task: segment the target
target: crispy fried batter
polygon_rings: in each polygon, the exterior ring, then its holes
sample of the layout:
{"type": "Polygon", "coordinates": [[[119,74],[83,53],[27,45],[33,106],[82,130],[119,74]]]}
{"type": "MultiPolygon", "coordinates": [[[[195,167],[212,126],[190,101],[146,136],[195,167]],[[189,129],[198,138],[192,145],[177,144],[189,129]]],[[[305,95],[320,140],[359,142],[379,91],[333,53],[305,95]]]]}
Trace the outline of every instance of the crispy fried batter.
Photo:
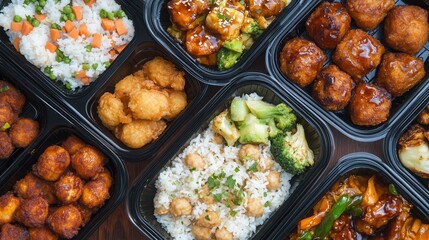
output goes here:
{"type": "Polygon", "coordinates": [[[23,200],[20,206],[16,212],[16,218],[19,222],[28,227],[42,227],[45,223],[47,216],[48,218],[49,205],[47,201],[42,197],[36,196],[37,197],[32,197],[28,199],[23,200]]]}
{"type": "Polygon", "coordinates": [[[75,202],[79,199],[82,193],[83,186],[84,184],[82,180],[82,179],[77,176],[72,172],[67,172],[54,184],[55,192],[55,193],[57,197],[63,204],[67,204],[75,202]]]}
{"type": "Polygon", "coordinates": [[[425,140],[425,130],[422,126],[418,124],[413,124],[415,125],[410,126],[406,132],[401,136],[398,142],[401,148],[413,147],[422,145],[422,144],[425,140]]]}
{"type": "Polygon", "coordinates": [[[41,227],[43,228],[30,228],[29,231],[29,240],[57,240],[58,238],[58,236],[46,227],[41,227]]]}
{"type": "Polygon", "coordinates": [[[147,62],[143,67],[144,72],[149,79],[153,81],[158,85],[162,87],[172,88],[172,89],[180,91],[184,90],[185,84],[185,72],[177,70],[176,66],[172,63],[160,57],[156,57],[152,60],[147,62]]]}
{"type": "Polygon", "coordinates": [[[7,89],[9,90],[2,91],[0,94],[0,102],[4,102],[3,101],[7,102],[11,106],[13,110],[17,115],[21,113],[26,101],[26,100],[25,96],[10,83],[5,81],[0,81],[0,89],[5,90],[3,89],[7,89]]]}
{"type": "Polygon", "coordinates": [[[4,131],[6,129],[7,125],[11,125],[18,119],[18,115],[15,113],[10,105],[10,104],[3,100],[0,100],[0,131],[4,131]]]}
{"type": "Polygon", "coordinates": [[[31,173],[28,173],[24,178],[17,182],[14,188],[15,193],[20,197],[26,199],[37,196],[43,197],[49,204],[54,204],[58,201],[55,196],[54,189],[51,182],[46,181],[37,177],[31,173]]]}
{"type": "Polygon", "coordinates": [[[48,217],[47,222],[51,229],[62,237],[69,239],[73,238],[77,234],[79,230],[82,225],[82,217],[80,212],[75,206],[71,205],[66,205],[60,207],[52,212],[50,216],[48,217]]]}
{"type": "Polygon", "coordinates": [[[70,163],[70,157],[68,152],[63,148],[59,146],[53,145],[55,146],[49,146],[39,158],[37,162],[33,167],[33,172],[38,176],[48,181],[54,181],[58,180],[61,175],[65,172],[70,163]]]}
{"type": "Polygon", "coordinates": [[[135,119],[158,121],[162,119],[167,113],[168,115],[169,107],[168,95],[164,92],[153,90],[140,89],[132,92],[130,96],[130,100],[128,106],[132,112],[135,119]]]}
{"type": "Polygon", "coordinates": [[[84,142],[79,138],[73,135],[71,135],[63,142],[61,146],[66,150],[68,151],[71,156],[77,152],[79,150],[87,144],[84,142]]]}
{"type": "Polygon", "coordinates": [[[182,91],[168,90],[169,114],[165,115],[165,119],[171,120],[175,118],[186,108],[187,104],[187,98],[186,93],[182,91]]]}
{"type": "Polygon", "coordinates": [[[0,197],[0,225],[13,222],[14,218],[15,211],[19,208],[20,204],[20,200],[16,197],[10,192],[9,192],[4,195],[0,197]]]}
{"type": "Polygon", "coordinates": [[[9,136],[6,132],[0,132],[0,160],[3,159],[7,159],[13,152],[15,148],[10,137],[9,136]]]}
{"type": "Polygon", "coordinates": [[[186,1],[178,0],[172,0],[168,2],[168,8],[171,17],[171,21],[176,24],[179,29],[184,30],[192,29],[198,25],[198,19],[200,15],[206,13],[209,9],[210,5],[208,0],[190,0],[186,1]]]}
{"type": "Polygon", "coordinates": [[[115,136],[119,139],[126,145],[131,148],[139,148],[157,139],[163,132],[167,126],[165,121],[134,120],[134,121],[128,124],[124,124],[124,125],[116,129],[115,136]]]}
{"type": "Polygon", "coordinates": [[[10,224],[6,224],[1,227],[1,229],[0,240],[27,240],[28,238],[29,237],[28,232],[25,228],[15,225],[10,224]]]}
{"type": "Polygon", "coordinates": [[[131,122],[132,120],[131,116],[126,114],[125,113],[124,105],[120,99],[115,97],[115,95],[107,92],[100,97],[97,108],[98,115],[102,122],[104,126],[110,129],[113,129],[120,124],[127,123],[131,122]]]}
{"type": "Polygon", "coordinates": [[[103,167],[106,161],[106,157],[98,150],[91,146],[85,146],[72,156],[71,161],[71,165],[76,171],[77,175],[85,179],[88,179],[93,177],[97,174],[103,171],[103,167]]]}
{"type": "Polygon", "coordinates": [[[12,125],[12,126],[9,133],[13,143],[16,147],[20,147],[23,148],[29,146],[38,135],[39,133],[39,125],[37,121],[27,118],[22,118],[18,120],[12,125]]]}
{"type": "Polygon", "coordinates": [[[368,30],[372,29],[378,26],[383,20],[386,16],[389,11],[393,8],[395,3],[394,0],[347,0],[346,5],[347,9],[351,16],[359,27],[368,30]]]}
{"type": "Polygon", "coordinates": [[[89,208],[93,208],[100,207],[104,204],[107,199],[110,198],[109,190],[111,186],[111,176],[109,175],[107,171],[105,175],[100,175],[92,180],[88,182],[84,185],[82,196],[80,200],[80,203],[89,208]]]}

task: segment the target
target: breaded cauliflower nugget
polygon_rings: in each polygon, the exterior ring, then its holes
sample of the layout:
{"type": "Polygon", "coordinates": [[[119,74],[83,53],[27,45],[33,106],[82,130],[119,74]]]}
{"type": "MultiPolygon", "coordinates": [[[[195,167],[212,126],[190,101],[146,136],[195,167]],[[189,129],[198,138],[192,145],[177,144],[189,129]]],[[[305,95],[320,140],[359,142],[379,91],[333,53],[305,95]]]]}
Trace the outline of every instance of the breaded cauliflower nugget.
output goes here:
{"type": "Polygon", "coordinates": [[[48,217],[47,222],[51,229],[62,237],[69,239],[73,238],[78,232],[82,223],[82,217],[80,212],[75,206],[71,205],[66,205],[58,208],[48,217]]]}
{"type": "Polygon", "coordinates": [[[84,179],[88,179],[94,177],[104,169],[103,167],[106,161],[106,157],[98,150],[91,146],[85,146],[72,156],[71,161],[71,166],[75,169],[77,174],[84,179]]]}
{"type": "Polygon", "coordinates": [[[16,213],[16,219],[21,223],[27,227],[41,227],[44,225],[49,213],[49,204],[44,198],[36,196],[22,201],[21,206],[17,209],[16,213]]]}
{"type": "Polygon", "coordinates": [[[46,181],[37,177],[33,173],[28,173],[24,178],[17,182],[14,188],[15,193],[20,197],[24,199],[31,198],[31,197],[40,196],[47,200],[49,204],[55,204],[57,201],[52,183],[46,181]]]}
{"type": "Polygon", "coordinates": [[[33,167],[33,172],[38,176],[48,181],[55,181],[59,179],[61,175],[65,172],[70,163],[70,156],[68,152],[63,148],[59,146],[54,145],[48,147],[40,156],[37,162],[33,167]]]}
{"type": "Polygon", "coordinates": [[[177,70],[174,64],[160,57],[155,57],[154,59],[146,63],[143,67],[143,69],[147,77],[153,81],[158,85],[162,87],[168,87],[180,91],[184,89],[185,83],[185,72],[177,70]]]}
{"type": "Polygon", "coordinates": [[[20,200],[16,197],[10,192],[9,192],[4,195],[0,197],[0,225],[7,224],[5,223],[10,223],[14,220],[14,216],[17,209],[19,208],[20,204],[20,200]]]}
{"type": "Polygon", "coordinates": [[[107,92],[100,97],[98,104],[99,103],[97,108],[98,114],[102,122],[107,128],[112,129],[120,124],[124,123],[128,123],[132,121],[132,118],[128,115],[125,114],[124,109],[124,105],[120,99],[115,97],[116,96],[112,94],[107,92]]]}
{"type": "Polygon", "coordinates": [[[63,142],[61,146],[68,151],[70,155],[72,155],[74,154],[80,149],[86,145],[86,143],[84,142],[79,138],[73,135],[71,135],[63,142]]]}
{"type": "Polygon", "coordinates": [[[134,120],[134,121],[128,124],[124,124],[123,126],[117,128],[115,133],[116,137],[122,141],[126,145],[131,148],[140,148],[154,140],[156,140],[165,129],[167,124],[163,121],[134,120]]]}
{"type": "Polygon", "coordinates": [[[130,99],[128,106],[132,113],[134,118],[137,119],[157,121],[161,120],[169,111],[169,106],[168,95],[164,92],[159,91],[155,90],[150,90],[142,89],[131,92],[130,99]]]}

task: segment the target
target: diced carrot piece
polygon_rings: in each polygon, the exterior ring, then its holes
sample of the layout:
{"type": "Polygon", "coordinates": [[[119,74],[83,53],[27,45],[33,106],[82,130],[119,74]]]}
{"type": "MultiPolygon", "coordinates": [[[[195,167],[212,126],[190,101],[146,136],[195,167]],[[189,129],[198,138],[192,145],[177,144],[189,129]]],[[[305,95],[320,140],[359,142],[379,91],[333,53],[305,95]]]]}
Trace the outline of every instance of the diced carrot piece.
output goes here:
{"type": "Polygon", "coordinates": [[[81,26],[80,24],[79,33],[80,35],[84,35],[85,37],[89,37],[90,35],[89,30],[88,32],[87,26],[84,22],[81,26]]]}
{"type": "Polygon", "coordinates": [[[115,29],[115,22],[106,18],[103,18],[101,21],[103,22],[101,23],[104,30],[105,29],[106,31],[113,32],[115,29]]]}
{"type": "Polygon", "coordinates": [[[83,78],[87,77],[86,74],[85,70],[82,70],[78,72],[75,76],[75,78],[83,78]]]}
{"type": "Polygon", "coordinates": [[[127,33],[128,33],[128,31],[125,25],[122,20],[123,19],[117,19],[116,21],[115,19],[115,24],[116,30],[118,34],[119,35],[123,35],[127,33]]]}
{"type": "Polygon", "coordinates": [[[92,39],[91,46],[94,48],[99,48],[101,45],[101,41],[102,37],[101,34],[97,33],[96,32],[93,36],[93,41],[92,39]]]}
{"type": "Polygon", "coordinates": [[[75,15],[75,19],[78,20],[78,21],[83,19],[82,6],[74,6],[73,5],[72,10],[75,15]]]}
{"type": "Polygon", "coordinates": [[[23,24],[21,32],[23,35],[27,35],[32,31],[34,27],[33,26],[29,21],[25,20],[23,23],[23,24]]]}
{"type": "Polygon", "coordinates": [[[81,80],[82,84],[87,85],[89,85],[89,78],[87,77],[83,77],[85,78],[81,78],[81,80]]]}
{"type": "Polygon", "coordinates": [[[75,28],[70,32],[68,34],[71,38],[76,39],[79,37],[79,30],[75,28]]]}
{"type": "Polygon", "coordinates": [[[35,14],[35,18],[40,22],[46,18],[46,14],[35,14]]]}
{"type": "Polygon", "coordinates": [[[45,46],[46,50],[47,49],[52,53],[53,53],[57,50],[57,46],[50,42],[47,42],[45,46]]]}
{"type": "Polygon", "coordinates": [[[95,0],[84,0],[85,4],[90,7],[93,5],[91,4],[93,4],[97,1],[95,0]]]}
{"type": "Polygon", "coordinates": [[[69,20],[67,20],[64,27],[67,33],[71,32],[75,27],[75,24],[69,20]]]}
{"type": "Polygon", "coordinates": [[[112,59],[116,54],[116,51],[114,50],[110,50],[109,53],[111,56],[112,59]]]}
{"type": "Polygon", "coordinates": [[[20,32],[22,31],[23,23],[19,22],[20,23],[13,21],[12,22],[10,28],[11,30],[16,32],[20,32]]]}
{"type": "Polygon", "coordinates": [[[57,29],[50,29],[50,32],[52,41],[54,41],[54,42],[58,40],[60,37],[60,31],[57,29]]]}
{"type": "Polygon", "coordinates": [[[14,40],[13,44],[15,49],[19,52],[20,52],[20,46],[21,38],[17,37],[14,39],[14,40]]]}
{"type": "Polygon", "coordinates": [[[118,46],[116,49],[117,52],[120,53],[124,50],[127,45],[128,44],[123,44],[125,45],[118,46]]]}

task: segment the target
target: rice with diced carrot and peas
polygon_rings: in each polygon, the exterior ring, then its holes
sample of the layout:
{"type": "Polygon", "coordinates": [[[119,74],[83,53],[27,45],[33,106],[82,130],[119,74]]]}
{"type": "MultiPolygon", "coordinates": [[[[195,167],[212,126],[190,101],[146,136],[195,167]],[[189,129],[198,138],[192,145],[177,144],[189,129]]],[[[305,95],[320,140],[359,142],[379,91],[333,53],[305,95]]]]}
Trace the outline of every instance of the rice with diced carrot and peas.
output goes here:
{"type": "Polygon", "coordinates": [[[23,54],[27,60],[42,70],[50,79],[61,81],[69,89],[76,89],[96,80],[110,65],[117,56],[134,37],[134,27],[132,22],[118,4],[113,0],[12,0],[10,4],[3,8],[0,12],[0,26],[4,28],[16,50],[23,54]]]}

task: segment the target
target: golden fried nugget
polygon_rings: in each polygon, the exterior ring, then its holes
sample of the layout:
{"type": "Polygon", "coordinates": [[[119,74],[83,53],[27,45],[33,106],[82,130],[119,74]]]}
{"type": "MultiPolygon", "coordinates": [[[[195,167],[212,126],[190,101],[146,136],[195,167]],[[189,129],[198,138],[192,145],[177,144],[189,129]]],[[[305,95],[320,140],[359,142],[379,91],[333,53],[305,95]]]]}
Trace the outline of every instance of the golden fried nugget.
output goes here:
{"type": "Polygon", "coordinates": [[[10,224],[6,224],[2,226],[0,232],[0,240],[28,240],[29,235],[27,230],[25,228],[15,225],[10,224]]]}
{"type": "Polygon", "coordinates": [[[61,146],[68,151],[71,156],[77,152],[79,150],[87,144],[84,142],[79,138],[73,135],[71,135],[63,142],[61,146]]]}
{"type": "Polygon", "coordinates": [[[75,202],[79,199],[82,193],[83,186],[84,184],[82,180],[82,179],[77,176],[72,172],[67,172],[54,184],[55,192],[55,193],[57,197],[63,204],[67,204],[75,202]]]}
{"type": "Polygon", "coordinates": [[[58,236],[53,232],[47,228],[46,227],[43,227],[39,228],[30,228],[29,231],[29,240],[57,240],[58,238],[58,236]]]}
{"type": "Polygon", "coordinates": [[[169,112],[165,117],[166,119],[171,120],[175,118],[186,108],[187,104],[187,97],[185,92],[181,91],[169,90],[168,92],[169,112]]]}
{"type": "Polygon", "coordinates": [[[36,196],[22,201],[20,206],[16,212],[16,218],[19,222],[28,227],[41,227],[44,225],[49,213],[49,205],[47,201],[42,197],[36,196]]]}
{"type": "Polygon", "coordinates": [[[19,115],[21,113],[26,101],[26,99],[24,95],[10,83],[5,81],[0,81],[0,90],[1,88],[0,95],[0,102],[7,102],[12,108],[15,113],[15,114],[19,115]]]}
{"type": "Polygon", "coordinates": [[[200,15],[205,13],[209,10],[210,6],[209,0],[190,0],[186,1],[178,0],[170,0],[168,3],[168,10],[171,16],[171,20],[179,29],[184,30],[192,29],[197,26],[199,22],[198,19],[200,15]]]}
{"type": "Polygon", "coordinates": [[[0,131],[4,131],[8,129],[18,118],[18,116],[13,110],[9,103],[8,103],[5,101],[0,100],[0,131]]]}
{"type": "Polygon", "coordinates": [[[131,122],[132,120],[131,116],[125,114],[124,110],[124,106],[121,100],[114,95],[110,93],[106,92],[100,97],[97,108],[98,115],[102,122],[104,126],[110,129],[113,129],[120,124],[127,123],[131,122]]]}
{"type": "Polygon", "coordinates": [[[117,128],[115,132],[115,136],[119,139],[126,145],[131,148],[140,148],[153,141],[157,139],[163,132],[167,126],[163,120],[159,121],[139,120],[135,120],[129,124],[125,124],[117,128]]]}
{"type": "Polygon", "coordinates": [[[134,76],[132,75],[128,75],[116,84],[115,87],[114,93],[117,98],[122,100],[123,101],[127,101],[128,98],[132,91],[138,90],[142,87],[141,83],[143,80],[143,78],[134,76]]]}
{"type": "Polygon", "coordinates": [[[70,156],[68,152],[63,148],[59,146],[54,145],[48,147],[40,156],[38,160],[34,166],[33,164],[33,170],[34,174],[48,181],[54,181],[58,180],[61,175],[65,172],[70,163],[70,156]]]}
{"type": "Polygon", "coordinates": [[[82,195],[80,201],[80,203],[87,207],[91,209],[92,208],[101,207],[110,196],[109,192],[111,185],[111,179],[110,175],[107,177],[110,177],[110,181],[109,178],[108,180],[106,175],[100,177],[98,177],[88,182],[84,185],[82,195]]]}
{"type": "Polygon", "coordinates": [[[12,126],[9,133],[12,141],[15,146],[23,148],[29,146],[39,134],[39,124],[37,121],[27,118],[22,118],[18,120],[12,125],[12,126]]]}
{"type": "Polygon", "coordinates": [[[147,77],[158,85],[162,87],[167,87],[176,90],[180,91],[184,90],[185,84],[185,72],[177,70],[176,66],[172,63],[160,57],[155,57],[154,59],[144,64],[143,69],[147,77]]]}
{"type": "Polygon", "coordinates": [[[359,27],[363,29],[368,30],[372,29],[378,26],[383,20],[386,16],[389,11],[393,8],[395,3],[394,0],[347,0],[346,5],[347,9],[351,16],[359,27]]]}
{"type": "Polygon", "coordinates": [[[15,148],[10,137],[9,136],[6,132],[0,132],[0,160],[9,158],[10,156],[13,152],[15,148]]]}
{"type": "Polygon", "coordinates": [[[75,206],[71,205],[64,205],[54,210],[49,216],[47,220],[48,225],[51,229],[62,237],[69,239],[73,238],[77,234],[79,230],[82,225],[82,216],[79,210],[75,206]]]}
{"type": "Polygon", "coordinates": [[[106,161],[106,158],[103,153],[91,146],[85,146],[72,156],[71,161],[71,165],[76,171],[77,175],[85,179],[88,179],[93,177],[105,169],[103,167],[106,161]]]}
{"type": "Polygon", "coordinates": [[[140,89],[132,92],[130,96],[130,100],[128,106],[132,113],[134,118],[137,119],[157,121],[161,120],[167,113],[168,115],[169,107],[168,95],[164,92],[153,90],[140,89]]]}
{"type": "Polygon", "coordinates": [[[19,208],[20,204],[21,203],[19,199],[12,194],[14,193],[9,192],[4,195],[0,197],[0,225],[13,222],[16,210],[19,208]]]}
{"type": "Polygon", "coordinates": [[[55,204],[57,201],[52,183],[37,177],[33,173],[28,173],[24,178],[20,180],[15,184],[14,189],[15,193],[20,197],[26,199],[37,196],[43,197],[49,204],[55,204]]]}

